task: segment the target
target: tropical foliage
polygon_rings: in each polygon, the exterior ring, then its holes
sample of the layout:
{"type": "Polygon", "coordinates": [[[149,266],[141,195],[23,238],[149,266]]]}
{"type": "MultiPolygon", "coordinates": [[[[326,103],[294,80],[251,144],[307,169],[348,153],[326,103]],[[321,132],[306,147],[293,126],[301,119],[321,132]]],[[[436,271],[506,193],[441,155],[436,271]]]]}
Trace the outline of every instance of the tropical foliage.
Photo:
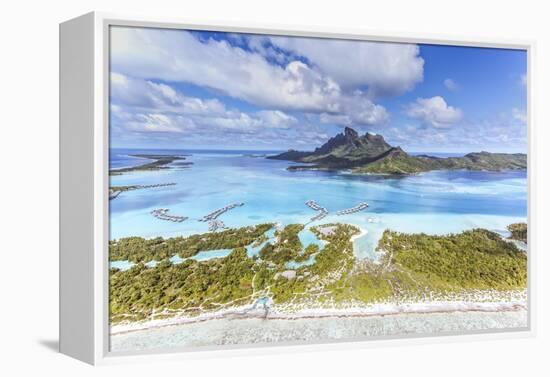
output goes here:
{"type": "Polygon", "coordinates": [[[510,239],[513,239],[525,242],[527,242],[527,223],[513,223],[515,224],[511,224],[507,227],[511,234],[510,239]]]}
{"type": "Polygon", "coordinates": [[[110,241],[109,245],[110,261],[125,260],[133,262],[148,262],[154,260],[158,261],[178,255],[182,258],[191,257],[204,250],[229,249],[246,246],[252,243],[257,239],[263,236],[265,232],[273,227],[273,224],[261,224],[254,227],[246,227],[202,234],[193,235],[188,237],[177,237],[165,239],[161,237],[150,239],[146,239],[139,237],[133,237],[123,238],[119,240],[110,241]]]}
{"type": "Polygon", "coordinates": [[[298,224],[292,224],[276,231],[274,240],[266,243],[257,256],[249,257],[245,246],[265,242],[265,232],[272,228],[273,224],[262,224],[255,227],[246,227],[218,233],[208,233],[185,238],[155,239],[127,238],[111,244],[112,260],[129,259],[140,263],[125,271],[112,269],[110,279],[111,318],[113,322],[168,316],[183,311],[189,316],[205,311],[252,303],[258,298],[270,296],[276,303],[322,301],[340,302],[351,299],[366,303],[389,299],[398,300],[404,297],[482,289],[509,290],[525,288],[527,283],[527,256],[512,243],[501,238],[498,234],[482,229],[441,236],[399,233],[388,230],[384,232],[377,249],[381,256],[378,263],[355,260],[351,238],[360,231],[355,227],[345,224],[328,224],[310,228],[325,245],[302,245],[298,234],[305,226],[298,224]],[[227,257],[201,261],[187,259],[177,265],[166,259],[173,255],[190,256],[198,251],[229,247],[233,250],[227,257]],[[298,265],[289,269],[287,263],[304,261],[313,256],[315,263],[298,265]],[[154,267],[148,267],[142,262],[155,259],[163,260],[154,267]],[[324,227],[330,228],[330,232],[320,230],[324,227]]]}

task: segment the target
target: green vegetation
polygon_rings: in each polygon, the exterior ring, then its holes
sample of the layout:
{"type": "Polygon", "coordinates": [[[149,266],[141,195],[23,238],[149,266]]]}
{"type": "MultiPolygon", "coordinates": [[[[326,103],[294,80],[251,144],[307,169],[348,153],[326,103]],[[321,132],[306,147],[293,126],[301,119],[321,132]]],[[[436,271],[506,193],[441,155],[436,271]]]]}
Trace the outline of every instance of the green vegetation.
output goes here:
{"type": "Polygon", "coordinates": [[[389,299],[399,301],[401,297],[418,297],[431,293],[446,293],[477,289],[508,290],[525,288],[527,283],[527,256],[513,244],[502,239],[498,234],[481,229],[443,236],[432,236],[424,234],[406,234],[386,230],[379,243],[378,251],[384,253],[379,263],[355,260],[351,238],[360,231],[355,227],[345,224],[328,224],[310,228],[326,244],[321,248],[317,245],[302,245],[297,234],[305,228],[300,224],[291,224],[275,231],[275,241],[267,243],[255,258],[249,257],[244,246],[265,243],[265,232],[272,228],[272,223],[182,238],[145,240],[134,236],[111,244],[111,260],[129,259],[140,263],[126,271],[111,269],[110,282],[111,322],[167,316],[183,311],[188,315],[195,315],[205,311],[252,303],[260,297],[271,297],[275,303],[323,302],[327,300],[342,302],[353,300],[366,303],[389,299]],[[220,248],[233,248],[227,257],[198,262],[189,258],[180,264],[172,264],[167,258],[176,254],[183,257],[193,255],[199,251],[220,248]],[[291,269],[287,267],[288,262],[302,262],[315,254],[315,263],[291,269]],[[146,267],[143,262],[154,259],[162,261],[155,267],[146,267]],[[331,227],[331,232],[321,231],[325,227],[331,227]]]}
{"type": "Polygon", "coordinates": [[[439,293],[461,292],[465,290],[481,289],[508,290],[525,288],[527,283],[527,258],[525,253],[521,251],[514,245],[502,239],[498,234],[482,229],[477,229],[457,234],[442,236],[431,236],[424,234],[405,234],[386,230],[379,242],[378,251],[385,253],[379,265],[368,263],[347,277],[342,297],[351,298],[364,302],[388,299],[398,300],[404,296],[420,297],[430,292],[439,293]]]}
{"type": "Polygon", "coordinates": [[[511,233],[510,239],[518,240],[527,243],[527,223],[513,223],[515,224],[510,224],[507,228],[511,233]]]}
{"type": "Polygon", "coordinates": [[[394,175],[417,173],[436,169],[436,167],[430,160],[412,157],[407,154],[399,148],[396,148],[384,157],[373,162],[353,169],[352,171],[356,173],[388,174],[396,174],[394,175]]]}
{"type": "MultiPolygon", "coordinates": [[[[142,262],[125,271],[111,269],[110,286],[111,319],[113,323],[123,320],[138,320],[150,317],[154,313],[158,315],[169,315],[170,311],[185,310],[187,314],[191,315],[229,305],[236,305],[248,303],[257,298],[268,295],[276,302],[287,302],[310,290],[337,283],[343,271],[351,268],[353,264],[353,250],[350,238],[359,231],[350,225],[336,224],[334,234],[323,238],[328,242],[326,247],[319,251],[318,245],[307,245],[303,250],[297,234],[303,229],[303,225],[291,224],[276,232],[276,240],[274,244],[269,243],[261,250],[262,258],[249,258],[244,247],[235,247],[228,257],[198,262],[190,259],[178,264],[172,264],[165,258],[155,267],[148,268],[142,262]],[[280,274],[287,270],[285,264],[292,260],[307,258],[316,252],[316,263],[310,266],[304,266],[297,269],[295,278],[287,279],[280,274]]],[[[271,228],[273,224],[263,224],[253,228],[243,228],[231,231],[237,234],[261,238],[261,235],[271,228]]],[[[124,239],[126,243],[137,239],[141,248],[147,242],[147,250],[159,251],[161,243],[136,238],[124,239]]],[[[128,256],[120,250],[137,248],[117,243],[119,248],[111,248],[119,257],[112,260],[128,256]]],[[[213,241],[210,236],[222,233],[208,233],[199,237],[205,242],[213,241]]],[[[155,259],[149,251],[145,260],[155,259]]],[[[174,238],[162,241],[177,243],[174,238]]],[[[163,254],[167,258],[174,250],[163,254]]],[[[246,244],[251,244],[254,240],[247,239],[246,244]]],[[[316,228],[311,229],[320,237],[316,228]]],[[[187,239],[196,239],[195,235],[187,239]]],[[[163,249],[170,249],[165,244],[163,249]]]]}
{"type": "Polygon", "coordinates": [[[361,136],[353,129],[346,127],[343,133],[337,134],[319,148],[312,152],[303,152],[292,150],[269,158],[273,159],[288,160],[299,162],[312,163],[317,168],[349,168],[353,166],[359,166],[366,163],[374,161],[392,149],[382,136],[368,133],[361,136]]]}
{"type": "Polygon", "coordinates": [[[140,320],[148,317],[154,312],[186,309],[190,314],[204,310],[210,310],[230,302],[238,304],[240,299],[248,298],[252,294],[253,262],[247,255],[245,248],[235,248],[223,261],[215,259],[210,261],[200,262],[188,260],[180,264],[173,264],[166,260],[160,263],[154,268],[146,268],[142,263],[126,271],[111,270],[110,279],[110,305],[111,321],[115,323],[122,320],[140,320]]]}
{"type": "Polygon", "coordinates": [[[502,239],[498,234],[482,229],[476,229],[455,235],[441,236],[431,236],[424,234],[406,234],[389,231],[385,232],[380,242],[380,247],[387,251],[385,261],[399,270],[410,273],[412,278],[424,286],[435,291],[459,291],[465,289],[491,289],[504,290],[524,288],[527,282],[527,258],[525,253],[521,251],[513,244],[502,239]]]}
{"type": "Polygon", "coordinates": [[[129,185],[127,186],[112,186],[110,187],[110,191],[115,192],[123,192],[135,190],[142,188],[138,185],[129,185]]]}
{"type": "Polygon", "coordinates": [[[161,184],[141,185],[137,185],[115,186],[111,186],[110,188],[110,192],[123,192],[137,190],[141,189],[154,188],[170,186],[176,185],[176,183],[159,183],[161,184]]]}
{"type": "Polygon", "coordinates": [[[310,244],[301,252],[294,259],[295,262],[304,262],[308,260],[311,256],[317,254],[320,250],[319,246],[315,244],[310,244]]]}
{"type": "MultiPolygon", "coordinates": [[[[130,155],[133,157],[137,157],[149,159],[154,161],[133,167],[114,169],[109,172],[110,175],[120,175],[124,173],[135,171],[151,171],[165,169],[169,168],[166,165],[170,164],[177,160],[185,160],[185,157],[173,155],[157,155],[139,154],[134,155],[130,155]]],[[[184,166],[194,164],[191,162],[187,162],[179,164],[184,166]]]]}
{"type": "Polygon", "coordinates": [[[297,234],[305,227],[300,224],[292,224],[286,226],[284,229],[275,231],[275,237],[277,238],[278,242],[274,245],[270,243],[266,244],[259,253],[260,258],[265,261],[272,262],[273,264],[281,266],[294,259],[299,257],[302,249],[302,244],[297,234]]]}
{"type": "MultiPolygon", "coordinates": [[[[271,282],[269,291],[275,303],[280,303],[308,298],[308,294],[319,294],[320,301],[330,296],[335,299],[339,299],[339,293],[343,284],[344,278],[353,266],[354,258],[351,237],[359,232],[358,228],[345,224],[327,224],[322,227],[334,226],[336,230],[330,235],[326,236],[319,232],[319,227],[312,227],[311,231],[315,233],[318,238],[327,242],[320,252],[317,245],[309,245],[303,250],[303,254],[293,260],[302,259],[306,260],[315,251],[315,263],[308,266],[303,266],[296,269],[296,279],[287,279],[279,277],[271,282]]],[[[289,244],[280,238],[278,243],[274,247],[275,251],[281,245],[289,244]]],[[[286,268],[280,265],[275,269],[280,272],[286,268]]],[[[294,227],[295,231],[300,228],[294,227]]]]}
{"type": "Polygon", "coordinates": [[[213,232],[185,237],[178,237],[165,239],[161,237],[150,239],[146,239],[139,237],[131,237],[114,240],[109,242],[110,261],[124,260],[128,260],[135,263],[140,262],[148,262],[154,260],[158,261],[178,255],[182,258],[192,257],[201,251],[221,249],[232,249],[249,245],[262,236],[267,231],[273,227],[273,224],[260,224],[260,225],[227,230],[219,232],[213,232]]]}
{"type": "Polygon", "coordinates": [[[332,170],[343,169],[351,169],[355,173],[388,174],[404,175],[434,170],[456,170],[461,169],[495,171],[520,169],[525,170],[527,166],[527,154],[512,154],[481,152],[477,153],[470,153],[462,157],[439,158],[425,155],[419,156],[412,156],[408,154],[399,147],[393,147],[387,143],[381,135],[366,134],[361,136],[353,129],[346,127],[344,132],[335,136],[323,145],[312,152],[303,152],[293,150],[267,158],[307,163],[310,165],[297,165],[289,166],[287,170],[326,169],[332,170]]]}

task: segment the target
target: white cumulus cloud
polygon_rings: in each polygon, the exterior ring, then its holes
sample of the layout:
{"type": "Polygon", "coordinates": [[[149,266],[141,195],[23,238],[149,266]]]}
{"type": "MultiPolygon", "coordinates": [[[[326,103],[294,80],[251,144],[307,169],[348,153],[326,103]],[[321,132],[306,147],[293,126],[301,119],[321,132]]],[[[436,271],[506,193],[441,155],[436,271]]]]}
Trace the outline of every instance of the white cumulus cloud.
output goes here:
{"type": "Polygon", "coordinates": [[[135,132],[175,133],[182,134],[193,132],[213,133],[220,130],[247,133],[254,131],[270,129],[285,129],[299,124],[295,117],[280,110],[264,110],[248,113],[235,109],[229,109],[217,99],[203,99],[184,95],[169,85],[141,79],[132,78],[119,73],[111,73],[111,112],[114,125],[135,132]]]}
{"type": "Polygon", "coordinates": [[[158,79],[166,81],[186,82],[217,90],[227,95],[259,105],[284,109],[297,109],[311,111],[326,111],[335,106],[340,96],[340,88],[334,80],[312,69],[301,61],[293,61],[284,67],[271,64],[259,53],[253,53],[231,45],[226,41],[219,41],[212,39],[200,41],[188,32],[179,30],[144,29],[119,27],[111,30],[111,64],[113,71],[122,72],[127,75],[147,79],[158,79]]]}
{"type": "Polygon", "coordinates": [[[340,113],[322,113],[319,120],[323,123],[330,123],[345,126],[359,125],[362,126],[373,126],[375,125],[382,126],[388,123],[390,116],[383,106],[375,104],[363,95],[359,93],[355,93],[352,95],[344,97],[343,96],[340,107],[340,113]]]}
{"type": "Polygon", "coordinates": [[[436,96],[429,98],[419,98],[413,103],[409,104],[406,110],[406,114],[410,117],[419,120],[423,123],[438,128],[447,128],[462,119],[463,114],[461,109],[450,106],[446,102],[441,96],[436,96]]]}
{"type": "Polygon", "coordinates": [[[259,119],[261,119],[264,123],[268,125],[272,128],[288,128],[291,126],[295,125],[299,122],[295,117],[278,110],[264,110],[256,113],[259,119]]]}
{"type": "Polygon", "coordinates": [[[131,131],[157,133],[184,133],[195,128],[195,126],[191,120],[183,117],[174,117],[163,114],[154,113],[152,114],[143,114],[127,114],[127,120],[125,123],[125,128],[131,131]]]}
{"type": "Polygon", "coordinates": [[[201,99],[183,95],[170,86],[165,84],[141,79],[136,79],[113,71],[111,74],[110,87],[110,92],[112,103],[118,105],[129,106],[139,109],[153,109],[160,112],[174,112],[182,114],[213,115],[227,113],[225,105],[216,99],[201,99]]]}
{"type": "MultiPolygon", "coordinates": [[[[164,106],[192,108],[193,103],[179,97],[164,84],[153,83],[157,81],[190,83],[275,111],[300,111],[306,113],[340,115],[357,124],[373,124],[385,122],[388,118],[386,110],[372,101],[372,93],[396,93],[411,89],[422,77],[423,60],[419,57],[417,46],[411,45],[357,42],[357,48],[363,52],[359,55],[351,42],[329,44],[341,65],[346,60],[346,67],[338,68],[324,60],[323,55],[312,54],[315,46],[326,52],[323,44],[307,47],[308,63],[279,51],[286,46],[265,45],[261,39],[246,38],[252,51],[231,45],[227,42],[212,39],[200,40],[190,33],[180,30],[143,29],[117,27],[111,30],[111,69],[128,76],[142,79],[157,92],[146,99],[136,91],[125,101],[147,102],[153,104],[160,98],[164,106]],[[358,89],[350,90],[354,87],[366,86],[365,94],[356,95],[358,89]],[[339,53],[345,50],[352,58],[343,60],[339,53]],[[282,63],[273,65],[273,60],[282,63]]],[[[115,90],[128,84],[116,76],[112,81],[115,90]]],[[[198,108],[206,111],[214,107],[214,103],[194,103],[198,108]]],[[[223,112],[222,103],[218,111],[223,112]]]]}
{"type": "Polygon", "coordinates": [[[332,39],[287,37],[272,37],[270,42],[281,48],[308,59],[313,65],[332,78],[344,89],[350,89],[367,87],[371,97],[390,95],[397,95],[413,89],[415,85],[423,80],[423,70],[424,60],[420,57],[418,46],[413,44],[397,43],[388,43],[332,39]]]}

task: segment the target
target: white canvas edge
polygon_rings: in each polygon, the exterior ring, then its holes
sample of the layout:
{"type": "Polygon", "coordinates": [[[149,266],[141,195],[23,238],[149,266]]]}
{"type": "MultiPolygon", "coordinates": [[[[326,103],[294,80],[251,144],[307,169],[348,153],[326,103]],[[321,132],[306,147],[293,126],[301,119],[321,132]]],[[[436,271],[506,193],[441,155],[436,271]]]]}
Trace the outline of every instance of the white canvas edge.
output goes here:
{"type": "Polygon", "coordinates": [[[444,36],[432,34],[381,32],[339,28],[260,24],[228,22],[200,22],[170,18],[158,18],[94,12],[95,24],[95,59],[94,160],[94,233],[95,237],[94,278],[94,299],[95,321],[94,358],[95,364],[102,365],[135,362],[147,362],[262,355],[335,350],[368,349],[372,347],[386,347],[523,338],[536,336],[536,241],[535,204],[536,200],[535,163],[535,134],[533,124],[535,106],[533,101],[534,85],[533,81],[535,45],[534,41],[497,38],[444,36]],[[176,348],[128,354],[109,353],[108,278],[108,155],[108,136],[109,132],[108,111],[108,62],[106,33],[110,25],[207,30],[264,34],[272,34],[394,42],[420,43],[518,49],[526,50],[528,58],[527,84],[528,92],[527,106],[528,134],[528,325],[525,329],[498,331],[485,331],[477,333],[442,335],[438,334],[356,339],[352,341],[321,343],[285,344],[225,346],[218,346],[184,351],[176,348]]]}

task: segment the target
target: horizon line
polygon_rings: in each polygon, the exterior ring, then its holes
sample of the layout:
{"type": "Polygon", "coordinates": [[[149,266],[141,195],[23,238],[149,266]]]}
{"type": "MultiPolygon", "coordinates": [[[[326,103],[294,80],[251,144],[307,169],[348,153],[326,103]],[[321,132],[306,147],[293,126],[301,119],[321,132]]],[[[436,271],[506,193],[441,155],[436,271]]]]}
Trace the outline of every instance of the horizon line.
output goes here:
{"type": "MultiPolygon", "coordinates": [[[[184,147],[146,147],[134,146],[130,147],[120,146],[109,146],[109,150],[114,149],[125,149],[148,150],[170,150],[179,151],[183,150],[194,151],[225,151],[229,152],[233,151],[236,152],[240,151],[247,152],[285,152],[292,150],[303,152],[312,152],[316,149],[296,149],[292,148],[270,149],[260,149],[238,148],[229,149],[231,148],[211,147],[200,148],[184,147]]],[[[429,150],[403,150],[407,153],[412,154],[441,153],[453,153],[458,154],[479,153],[484,152],[495,153],[518,154],[528,154],[528,151],[520,150],[515,151],[507,150],[506,151],[500,150],[494,150],[491,148],[482,148],[475,150],[458,150],[460,151],[453,150],[449,151],[429,150]]]]}

